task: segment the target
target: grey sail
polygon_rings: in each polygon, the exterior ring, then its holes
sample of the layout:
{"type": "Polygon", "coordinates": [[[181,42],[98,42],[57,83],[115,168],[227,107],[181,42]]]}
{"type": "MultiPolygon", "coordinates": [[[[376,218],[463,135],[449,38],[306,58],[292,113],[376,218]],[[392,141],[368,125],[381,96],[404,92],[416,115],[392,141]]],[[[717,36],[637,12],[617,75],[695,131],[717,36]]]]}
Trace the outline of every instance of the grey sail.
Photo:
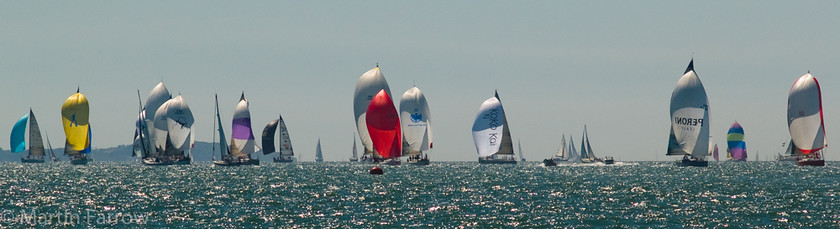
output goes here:
{"type": "Polygon", "coordinates": [[[43,157],[45,154],[44,146],[40,129],[37,122],[33,112],[32,112],[30,108],[30,115],[29,122],[30,128],[29,135],[30,143],[29,154],[32,156],[43,157]]]}
{"type": "Polygon", "coordinates": [[[289,133],[284,120],[281,115],[279,118],[279,126],[280,140],[279,151],[281,156],[285,156],[290,158],[293,157],[294,153],[289,133]]]}
{"type": "MultiPolygon", "coordinates": [[[[505,114],[503,117],[504,123],[501,143],[500,144],[500,148],[498,152],[495,154],[502,155],[514,155],[514,153],[511,136],[509,128],[509,123],[505,114]]],[[[496,90],[495,97],[501,102],[497,91],[496,90]]]]}
{"type": "Polygon", "coordinates": [[[320,139],[318,139],[315,155],[315,161],[318,162],[323,162],[323,156],[321,148],[320,139]]]}
{"type": "Polygon", "coordinates": [[[590,159],[597,159],[597,157],[595,156],[589,141],[587,127],[586,129],[586,125],[584,129],[584,134],[586,142],[587,155],[588,155],[590,159]]]}

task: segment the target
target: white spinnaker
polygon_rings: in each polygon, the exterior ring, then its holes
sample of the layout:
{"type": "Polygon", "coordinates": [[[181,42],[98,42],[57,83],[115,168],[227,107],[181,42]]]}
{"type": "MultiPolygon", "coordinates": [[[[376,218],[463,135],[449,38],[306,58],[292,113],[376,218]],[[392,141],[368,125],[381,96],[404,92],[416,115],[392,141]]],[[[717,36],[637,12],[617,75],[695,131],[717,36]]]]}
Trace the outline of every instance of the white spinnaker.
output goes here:
{"type": "Polygon", "coordinates": [[[191,129],[194,122],[194,117],[189,107],[181,95],[179,95],[167,102],[168,107],[166,111],[167,122],[170,141],[173,146],[180,151],[187,152],[191,144],[191,129]]]}
{"type": "Polygon", "coordinates": [[[166,151],[166,143],[168,132],[168,122],[166,116],[168,104],[173,100],[168,100],[158,107],[156,111],[154,116],[153,121],[154,130],[152,134],[153,144],[157,150],[157,152],[161,153],[166,151]]]}
{"type": "Polygon", "coordinates": [[[476,116],[472,131],[473,136],[478,155],[484,157],[492,155],[499,151],[501,144],[504,124],[504,111],[501,103],[496,97],[491,97],[482,103],[476,116]]]}
{"type": "Polygon", "coordinates": [[[683,75],[679,80],[672,94],[670,108],[673,138],[676,140],[676,145],[669,145],[669,149],[668,155],[676,155],[689,154],[696,158],[704,159],[708,152],[709,130],[710,123],[708,99],[706,92],[699,78],[692,69],[683,75]]]}
{"type": "MultiPolygon", "coordinates": [[[[231,151],[234,156],[250,155],[257,151],[256,146],[255,139],[251,138],[238,138],[236,135],[237,128],[235,125],[232,129],[232,134],[231,141],[233,142],[232,147],[236,147],[236,149],[231,151]]],[[[233,118],[234,121],[247,119],[249,127],[247,130],[252,136],[253,131],[250,127],[250,117],[249,105],[248,101],[244,97],[244,93],[240,100],[237,104],[234,111],[233,118]]]]}
{"type": "Polygon", "coordinates": [[[357,82],[354,94],[354,116],[356,121],[357,129],[359,133],[361,141],[367,153],[373,152],[373,144],[367,129],[365,113],[374,95],[383,89],[389,96],[391,94],[389,87],[379,67],[375,67],[361,75],[361,76],[357,82]]]}
{"type": "Polygon", "coordinates": [[[424,95],[417,87],[412,87],[402,95],[400,103],[400,116],[404,140],[408,145],[408,149],[403,150],[408,153],[403,156],[417,155],[422,151],[430,149],[432,141],[431,123],[431,119],[428,105],[424,95]]]}
{"type": "Polygon", "coordinates": [[[790,135],[793,142],[799,150],[807,154],[822,149],[825,145],[825,132],[823,124],[821,93],[817,80],[810,73],[802,76],[795,82],[790,91],[788,105],[788,120],[790,135]]]}
{"type": "MultiPolygon", "coordinates": [[[[163,83],[164,82],[160,82],[150,91],[145,104],[144,109],[145,113],[144,120],[145,124],[145,128],[154,127],[154,121],[157,110],[167,101],[172,98],[171,94],[163,83]]],[[[156,131],[152,130],[146,130],[147,134],[144,139],[148,143],[143,143],[149,146],[154,146],[158,145],[153,141],[156,141],[156,131]]],[[[151,152],[147,152],[147,154],[154,154],[156,151],[155,147],[150,147],[151,152]]],[[[165,136],[162,136],[163,140],[165,145],[165,136]]]]}

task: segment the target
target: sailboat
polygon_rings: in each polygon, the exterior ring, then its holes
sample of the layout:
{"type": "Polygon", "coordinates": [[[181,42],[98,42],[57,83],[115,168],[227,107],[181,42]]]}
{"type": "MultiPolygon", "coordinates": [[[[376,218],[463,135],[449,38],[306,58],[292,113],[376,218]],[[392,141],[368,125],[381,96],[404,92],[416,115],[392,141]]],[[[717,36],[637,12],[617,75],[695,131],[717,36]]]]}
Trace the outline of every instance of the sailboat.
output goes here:
{"type": "Polygon", "coordinates": [[[746,161],[747,157],[746,144],[744,140],[744,131],[741,125],[736,121],[730,128],[727,135],[727,155],[730,160],[737,161],[746,161]]]}
{"type": "Polygon", "coordinates": [[[516,164],[516,160],[512,157],[514,155],[511,137],[508,126],[503,107],[497,92],[495,96],[487,99],[482,103],[476,116],[474,124],[472,128],[472,134],[479,158],[479,164],[516,164]]]}
{"type": "Polygon", "coordinates": [[[705,90],[699,78],[694,70],[692,58],[684,74],[678,81],[671,98],[670,106],[671,126],[668,147],[666,155],[671,156],[678,155],[683,157],[679,164],[685,166],[708,166],[708,162],[705,158],[708,153],[708,142],[710,138],[709,128],[710,124],[708,98],[705,90]]]}
{"type": "Polygon", "coordinates": [[[526,162],[526,158],[525,160],[521,146],[521,142],[518,138],[517,143],[517,149],[519,153],[520,162],[526,162]]]}
{"type": "Polygon", "coordinates": [[[370,103],[366,112],[366,123],[368,132],[374,148],[374,152],[378,154],[379,158],[383,159],[386,164],[393,165],[397,165],[401,164],[399,158],[402,152],[402,134],[399,116],[389,94],[383,88],[374,96],[370,103]]]}
{"type": "Polygon", "coordinates": [[[323,162],[323,155],[321,147],[320,138],[319,138],[317,142],[317,144],[315,154],[315,162],[323,162]]]}
{"type": "Polygon", "coordinates": [[[45,135],[49,149],[50,156],[50,160],[53,162],[57,162],[61,160],[57,157],[56,156],[54,152],[50,142],[49,140],[48,133],[45,132],[45,135]]]}
{"type": "Polygon", "coordinates": [[[70,158],[71,164],[82,165],[88,163],[91,150],[91,137],[92,135],[89,120],[89,103],[85,96],[77,89],[76,93],[67,98],[61,108],[62,122],[66,138],[64,151],[70,158]]]}
{"type": "Polygon", "coordinates": [[[558,150],[556,154],[551,158],[543,160],[544,166],[555,166],[559,164],[559,163],[568,162],[570,158],[569,153],[570,148],[567,148],[566,139],[565,140],[565,135],[562,135],[561,140],[561,145],[558,150]]]}
{"type": "Polygon", "coordinates": [[[359,161],[358,155],[357,154],[357,150],[355,138],[355,134],[354,132],[353,141],[352,154],[349,160],[352,162],[356,162],[359,161]]]}
{"type": "Polygon", "coordinates": [[[581,159],[581,154],[578,153],[574,145],[573,135],[572,137],[570,134],[569,141],[569,152],[568,150],[569,157],[569,162],[575,162],[579,163],[582,162],[581,159]]]}
{"type": "Polygon", "coordinates": [[[429,165],[428,154],[423,154],[423,150],[430,150],[433,146],[431,124],[431,117],[427,101],[423,93],[416,86],[409,89],[402,95],[400,103],[400,121],[402,125],[403,135],[403,150],[402,155],[407,157],[407,163],[414,165],[429,165]]]}
{"type": "Polygon", "coordinates": [[[713,149],[714,149],[712,154],[714,159],[716,160],[714,161],[719,161],[719,153],[717,144],[715,144],[713,149]]]}
{"type": "Polygon", "coordinates": [[[162,117],[161,123],[158,123],[159,127],[155,128],[155,118],[159,109],[163,104],[173,98],[163,82],[159,82],[149,93],[145,106],[143,105],[138,89],[138,100],[140,105],[135,134],[135,151],[133,156],[140,157],[144,165],[169,165],[173,163],[157,145],[165,146],[168,130],[165,118],[165,113],[162,117]]]}
{"type": "Polygon", "coordinates": [[[250,156],[256,151],[255,138],[251,129],[249,106],[248,102],[245,98],[243,92],[238,103],[234,110],[231,140],[230,147],[224,144],[224,134],[218,107],[218,99],[216,98],[216,111],[218,123],[218,130],[220,137],[221,160],[214,161],[214,165],[225,166],[252,165],[259,165],[259,160],[250,156]]]}
{"type": "Polygon", "coordinates": [[[29,125],[29,130],[28,134],[29,138],[29,154],[25,157],[20,159],[22,163],[45,163],[45,152],[42,138],[41,137],[40,129],[34,114],[30,108],[29,113],[23,116],[20,120],[15,123],[11,132],[11,153],[17,153],[26,150],[26,145],[25,136],[27,124],[29,125]]]}
{"type": "Polygon", "coordinates": [[[293,162],[295,158],[289,134],[282,116],[278,115],[279,118],[267,124],[262,133],[262,137],[263,153],[265,155],[270,154],[275,152],[274,139],[274,134],[279,125],[280,140],[280,144],[279,155],[274,158],[274,162],[282,163],[286,163],[293,162]]]}
{"type": "Polygon", "coordinates": [[[386,94],[391,95],[389,87],[377,63],[377,66],[361,75],[355,87],[353,104],[354,108],[354,117],[361,142],[364,148],[364,152],[361,158],[362,161],[373,163],[378,163],[381,159],[378,154],[374,152],[373,143],[367,129],[368,127],[366,123],[366,113],[369,105],[374,96],[381,90],[385,90],[386,94]]]}
{"type": "Polygon", "coordinates": [[[594,153],[589,141],[588,132],[586,125],[585,124],[583,135],[581,141],[581,162],[584,163],[591,163],[602,162],[606,164],[613,164],[614,160],[610,157],[611,163],[606,163],[604,159],[598,158],[594,153]]]}
{"type": "Polygon", "coordinates": [[[777,154],[777,156],[776,160],[779,161],[797,161],[799,158],[799,154],[797,154],[798,150],[792,140],[788,141],[790,142],[783,142],[782,144],[782,148],[785,148],[785,152],[777,154]]]}
{"type": "Polygon", "coordinates": [[[801,166],[807,165],[812,166],[825,166],[825,161],[822,155],[825,147],[827,146],[824,127],[822,103],[820,86],[816,78],[809,73],[807,73],[796,80],[789,93],[788,102],[788,111],[787,115],[789,130],[791,138],[797,149],[795,153],[798,157],[797,164],[801,166]]]}

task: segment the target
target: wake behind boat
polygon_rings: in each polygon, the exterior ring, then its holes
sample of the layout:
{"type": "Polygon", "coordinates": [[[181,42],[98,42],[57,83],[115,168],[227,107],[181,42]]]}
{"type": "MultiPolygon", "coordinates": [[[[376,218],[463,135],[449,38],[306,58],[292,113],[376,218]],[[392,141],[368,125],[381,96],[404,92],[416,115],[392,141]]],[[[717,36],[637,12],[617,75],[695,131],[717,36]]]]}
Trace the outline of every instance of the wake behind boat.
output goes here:
{"type": "Polygon", "coordinates": [[[708,161],[704,160],[709,151],[709,139],[710,141],[709,128],[710,124],[708,98],[705,90],[699,78],[694,70],[692,58],[684,74],[679,80],[672,94],[670,105],[671,126],[668,147],[666,155],[671,156],[677,155],[684,157],[678,164],[684,166],[708,166],[708,161]]]}

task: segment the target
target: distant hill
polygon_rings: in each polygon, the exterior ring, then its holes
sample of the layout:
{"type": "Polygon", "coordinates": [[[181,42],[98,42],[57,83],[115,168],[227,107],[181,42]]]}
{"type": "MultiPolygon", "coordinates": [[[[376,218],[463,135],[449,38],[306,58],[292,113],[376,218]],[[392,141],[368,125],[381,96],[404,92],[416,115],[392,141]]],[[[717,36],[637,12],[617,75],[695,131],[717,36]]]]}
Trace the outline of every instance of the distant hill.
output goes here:
{"type": "MultiPolygon", "coordinates": [[[[107,148],[93,148],[91,157],[96,161],[115,161],[119,162],[124,161],[133,161],[138,158],[131,157],[132,151],[132,145],[119,145],[119,146],[107,148]]],[[[194,148],[192,149],[193,161],[211,161],[212,159],[213,144],[206,142],[196,142],[194,148]]],[[[24,152],[13,154],[8,150],[4,150],[0,147],[0,161],[6,161],[19,162],[21,157],[25,157],[28,153],[24,152]]],[[[65,148],[55,148],[54,151],[57,157],[65,161],[69,158],[63,154],[65,148]]],[[[261,152],[257,152],[254,156],[259,158],[264,161],[271,159],[271,156],[263,156],[261,152]]],[[[218,154],[218,149],[216,149],[216,154],[218,154]]],[[[220,156],[216,155],[216,159],[220,156]]]]}

